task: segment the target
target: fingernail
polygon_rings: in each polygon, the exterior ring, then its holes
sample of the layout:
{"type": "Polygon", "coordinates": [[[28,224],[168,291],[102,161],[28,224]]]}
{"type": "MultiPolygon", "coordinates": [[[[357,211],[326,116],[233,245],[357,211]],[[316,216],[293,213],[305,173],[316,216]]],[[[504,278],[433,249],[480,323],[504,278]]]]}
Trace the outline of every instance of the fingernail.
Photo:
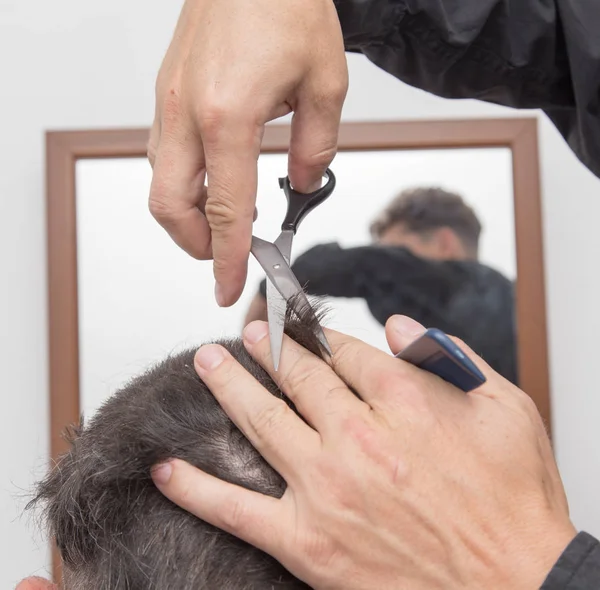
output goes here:
{"type": "Polygon", "coordinates": [[[217,303],[220,307],[224,307],[226,303],[225,294],[223,287],[217,282],[215,285],[215,296],[217,303]]]}
{"type": "Polygon", "coordinates": [[[214,344],[210,344],[201,347],[196,354],[195,358],[196,364],[199,368],[205,371],[211,371],[218,367],[225,359],[225,353],[221,346],[214,344]]]}
{"type": "Polygon", "coordinates": [[[425,332],[425,328],[413,319],[406,316],[398,315],[391,317],[390,319],[391,328],[398,333],[405,336],[416,336],[425,332]]]}
{"type": "Polygon", "coordinates": [[[171,477],[172,471],[172,466],[170,462],[166,462],[155,466],[151,470],[151,476],[154,482],[157,484],[163,485],[168,483],[171,477]]]}
{"type": "Polygon", "coordinates": [[[268,332],[268,326],[266,322],[260,321],[255,321],[247,325],[243,332],[243,337],[245,342],[251,345],[256,344],[266,336],[268,332]]]}

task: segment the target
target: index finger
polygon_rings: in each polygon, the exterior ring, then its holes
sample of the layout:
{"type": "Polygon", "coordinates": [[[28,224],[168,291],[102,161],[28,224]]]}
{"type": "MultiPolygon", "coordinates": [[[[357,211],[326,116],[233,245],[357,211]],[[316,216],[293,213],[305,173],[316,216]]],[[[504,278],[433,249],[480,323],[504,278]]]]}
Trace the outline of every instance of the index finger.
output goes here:
{"type": "Polygon", "coordinates": [[[297,463],[309,460],[320,447],[320,436],[297,416],[275,390],[268,390],[269,384],[260,380],[260,373],[251,374],[224,348],[215,344],[202,346],[195,356],[195,367],[199,376],[209,388],[220,405],[230,418],[271,466],[283,476],[289,484],[294,475],[293,470],[297,463]]]}
{"type": "Polygon", "coordinates": [[[262,128],[254,125],[241,124],[226,120],[212,123],[202,129],[208,179],[208,197],[206,203],[205,212],[211,231],[216,286],[215,291],[217,302],[222,306],[230,306],[238,300],[245,284],[254,216],[257,186],[257,164],[262,137],[262,128]]]}
{"type": "Polygon", "coordinates": [[[196,259],[210,259],[210,234],[207,222],[201,210],[204,182],[204,157],[201,144],[195,137],[189,136],[162,136],[155,157],[149,203],[149,208],[152,214],[178,245],[196,259]]]}
{"type": "Polygon", "coordinates": [[[252,322],[244,329],[243,336],[244,345],[253,357],[266,369],[282,391],[293,403],[302,416],[322,435],[327,435],[331,431],[335,431],[344,426],[346,418],[350,416],[364,416],[368,414],[368,406],[355,395],[327,363],[285,334],[279,368],[276,372],[273,367],[267,322],[252,322]]]}

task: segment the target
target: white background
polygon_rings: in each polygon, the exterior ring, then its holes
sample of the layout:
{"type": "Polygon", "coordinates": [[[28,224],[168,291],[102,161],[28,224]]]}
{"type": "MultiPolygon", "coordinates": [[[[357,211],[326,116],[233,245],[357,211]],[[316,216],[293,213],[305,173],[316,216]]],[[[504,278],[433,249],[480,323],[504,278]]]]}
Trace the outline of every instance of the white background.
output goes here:
{"type": "MultiPolygon", "coordinates": [[[[249,304],[264,273],[256,261],[251,258],[247,286],[240,302],[231,308],[222,310],[215,304],[212,265],[185,257],[148,213],[147,201],[152,172],[146,160],[138,159],[79,160],[76,173],[81,382],[81,408],[88,418],[117,386],[172,352],[222,337],[238,336],[249,304]]],[[[370,243],[368,223],[401,189],[413,186],[439,186],[460,192],[477,213],[484,227],[481,242],[481,260],[514,278],[515,270],[511,153],[506,149],[340,152],[332,166],[338,180],[335,193],[304,220],[293,244],[296,255],[323,241],[337,241],[345,248],[370,243]]],[[[255,235],[271,240],[277,236],[285,211],[285,199],[276,179],[286,173],[287,155],[263,155],[259,161],[258,219],[254,226],[255,235]]],[[[387,350],[383,327],[371,316],[363,300],[331,299],[327,324],[387,350]]]]}
{"type": "MultiPolygon", "coordinates": [[[[25,494],[47,466],[48,436],[44,134],[47,129],[149,126],[154,114],[154,79],[181,7],[181,0],[162,2],[107,0],[96,2],[76,0],[1,0],[0,5],[0,70],[2,74],[0,105],[0,370],[2,377],[2,403],[0,413],[0,445],[4,460],[0,477],[0,588],[10,590],[21,576],[43,572],[49,557],[46,543],[34,537],[35,525],[21,515],[25,494]]],[[[597,258],[600,251],[600,182],[578,162],[551,124],[540,115],[541,164],[544,195],[544,224],[554,426],[557,455],[576,525],[600,536],[600,428],[600,395],[597,370],[600,287],[597,258]]],[[[349,56],[350,88],[343,115],[346,120],[417,119],[521,115],[513,110],[471,101],[442,100],[402,84],[357,56],[349,56]]]]}

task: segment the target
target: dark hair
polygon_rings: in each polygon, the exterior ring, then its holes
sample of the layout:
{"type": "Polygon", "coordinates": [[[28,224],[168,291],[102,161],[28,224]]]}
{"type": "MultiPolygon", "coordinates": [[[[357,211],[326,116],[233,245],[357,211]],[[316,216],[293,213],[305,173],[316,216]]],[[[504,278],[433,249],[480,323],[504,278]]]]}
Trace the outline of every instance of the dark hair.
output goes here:
{"type": "Polygon", "coordinates": [[[418,187],[403,191],[396,197],[392,201],[373,222],[370,227],[371,234],[374,238],[378,238],[391,227],[401,223],[410,231],[425,233],[443,227],[451,228],[461,240],[466,249],[473,253],[477,252],[479,239],[482,228],[481,224],[472,208],[468,206],[460,195],[435,187],[418,187]]]}
{"type": "MultiPolygon", "coordinates": [[[[309,587],[293,576],[275,560],[261,551],[191,515],[170,502],[155,487],[149,474],[152,466],[169,458],[180,458],[221,479],[278,498],[283,495],[287,483],[266,462],[231,421],[196,373],[193,362],[195,350],[189,350],[165,360],[119,390],[101,407],[87,425],[82,424],[70,433],[70,449],[37,488],[36,496],[28,507],[42,504],[49,531],[55,539],[64,562],[64,590],[305,590],[309,587]]],[[[292,406],[265,371],[249,355],[240,339],[219,342],[269,391],[292,406]]],[[[321,354],[309,318],[287,323],[286,332],[315,354],[321,354]]]]}

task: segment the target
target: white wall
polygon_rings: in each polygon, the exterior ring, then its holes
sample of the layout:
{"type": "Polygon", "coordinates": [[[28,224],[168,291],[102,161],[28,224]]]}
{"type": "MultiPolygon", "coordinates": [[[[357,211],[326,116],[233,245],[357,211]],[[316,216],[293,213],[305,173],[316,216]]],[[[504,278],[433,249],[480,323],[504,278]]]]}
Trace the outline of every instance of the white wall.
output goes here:
{"type": "MultiPolygon", "coordinates": [[[[0,98],[0,317],[0,373],[4,382],[0,419],[0,445],[4,460],[0,477],[0,587],[8,589],[22,576],[43,572],[48,554],[41,539],[32,540],[34,526],[20,516],[24,495],[42,471],[47,453],[47,379],[43,136],[45,129],[149,125],[153,116],[153,79],[176,19],[180,2],[145,2],[141,0],[90,2],[59,0],[53,2],[2,0],[0,7],[0,71],[2,75],[0,98]]],[[[555,424],[557,451],[576,523],[600,535],[600,518],[596,505],[600,492],[600,398],[595,376],[596,335],[600,330],[600,278],[595,272],[595,253],[600,252],[600,232],[596,231],[600,214],[600,183],[575,160],[551,126],[544,121],[541,129],[548,297],[555,424]]],[[[513,114],[503,109],[478,103],[444,101],[409,88],[379,72],[355,56],[351,60],[351,88],[345,110],[346,120],[405,118],[438,118],[513,114]]]]}

